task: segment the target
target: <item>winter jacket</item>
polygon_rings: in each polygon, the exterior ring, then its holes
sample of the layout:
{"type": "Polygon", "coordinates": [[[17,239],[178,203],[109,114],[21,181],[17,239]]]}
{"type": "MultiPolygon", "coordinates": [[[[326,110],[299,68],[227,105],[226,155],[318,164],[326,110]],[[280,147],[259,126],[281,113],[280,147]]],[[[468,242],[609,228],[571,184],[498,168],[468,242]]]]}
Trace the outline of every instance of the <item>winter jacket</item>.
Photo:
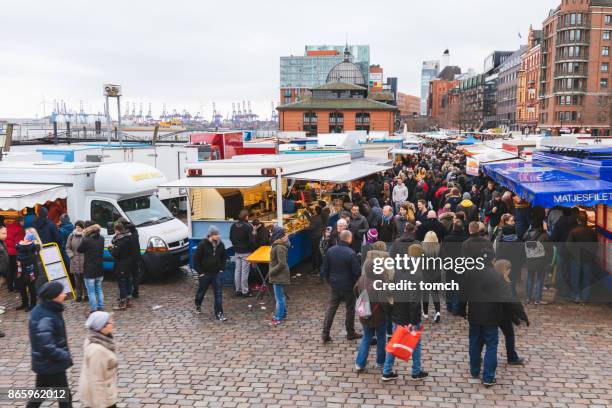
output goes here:
{"type": "Polygon", "coordinates": [[[450,196],[445,200],[445,204],[450,204],[452,213],[453,212],[456,212],[457,207],[462,200],[460,196],[450,196]]]}
{"type": "Polygon", "coordinates": [[[50,221],[47,217],[48,215],[48,211],[45,207],[41,207],[38,214],[38,217],[34,223],[34,227],[37,231],[43,244],[52,243],[57,243],[62,249],[62,240],[58,230],[54,223],[50,221]]]}
{"type": "Polygon", "coordinates": [[[385,269],[383,273],[379,275],[374,279],[368,278],[366,275],[373,272],[374,263],[374,259],[379,258],[386,258],[390,256],[386,251],[369,250],[362,268],[362,274],[355,286],[354,290],[355,298],[358,298],[363,290],[365,289],[369,295],[372,314],[368,319],[358,318],[364,326],[372,328],[378,327],[386,322],[386,316],[383,307],[386,296],[378,291],[374,290],[373,284],[375,280],[388,281],[392,278],[393,270],[385,269]]]}
{"type": "Polygon", "coordinates": [[[5,242],[9,255],[14,256],[17,254],[15,247],[17,243],[18,243],[23,239],[25,235],[25,231],[23,227],[18,223],[15,222],[7,225],[7,238],[5,242]]]}
{"type": "Polygon", "coordinates": [[[462,257],[475,259],[481,256],[482,249],[487,249],[493,251],[493,246],[491,242],[485,237],[481,236],[478,234],[472,234],[463,242],[461,251],[462,257]]]}
{"type": "Polygon", "coordinates": [[[398,233],[397,226],[395,221],[392,217],[391,219],[387,220],[382,219],[380,223],[376,226],[378,233],[378,239],[383,242],[389,243],[395,240],[399,234],[398,233]]]}
{"type": "Polygon", "coordinates": [[[131,250],[133,266],[133,270],[136,270],[139,266],[141,258],[140,247],[140,243],[138,231],[137,227],[132,223],[129,222],[123,225],[125,229],[130,232],[131,236],[131,250]]]}
{"type": "Polygon", "coordinates": [[[393,221],[395,225],[394,230],[395,228],[395,232],[394,239],[396,239],[404,233],[405,227],[408,222],[408,220],[406,216],[402,216],[398,214],[398,215],[394,216],[393,221]]]}
{"type": "Polygon", "coordinates": [[[288,253],[290,245],[289,240],[277,240],[272,245],[269,270],[268,274],[270,284],[290,284],[290,270],[288,264],[288,253]]]}
{"type": "Polygon", "coordinates": [[[367,217],[368,224],[372,229],[376,226],[382,221],[383,213],[382,208],[380,208],[377,198],[371,198],[368,202],[370,205],[370,211],[367,217]]]}
{"type": "Polygon", "coordinates": [[[515,225],[518,237],[522,238],[526,231],[528,230],[530,222],[529,223],[530,215],[532,210],[531,206],[527,203],[520,203],[515,205],[514,215],[515,221],[515,225]]]}
{"type": "Polygon", "coordinates": [[[40,276],[41,269],[39,263],[40,263],[40,259],[38,255],[40,250],[40,245],[33,243],[26,244],[21,242],[16,245],[17,255],[16,257],[21,267],[21,276],[18,271],[17,279],[22,283],[27,282],[28,279],[35,280],[40,276]]]}
{"type": "Polygon", "coordinates": [[[112,246],[109,247],[109,251],[114,259],[114,265],[113,270],[116,277],[123,277],[130,276],[132,272],[133,263],[132,244],[131,233],[125,232],[126,233],[116,234],[112,240],[112,246]]]}
{"type": "Polygon", "coordinates": [[[232,243],[234,250],[236,254],[242,254],[251,253],[253,250],[253,242],[254,238],[252,232],[252,228],[251,224],[246,221],[238,221],[231,226],[230,231],[230,240],[232,243]]]}
{"type": "Polygon", "coordinates": [[[83,349],[84,354],[82,367],[78,390],[79,398],[83,405],[92,408],[104,408],[112,406],[117,403],[118,399],[117,379],[118,365],[117,356],[115,352],[100,344],[92,342],[86,338],[83,349]]]}
{"type": "Polygon", "coordinates": [[[321,277],[325,278],[330,284],[333,290],[340,292],[348,293],[352,292],[353,288],[361,273],[359,260],[357,255],[353,249],[344,241],[340,241],[338,244],[328,249],[323,261],[321,269],[321,277]]]}
{"type": "Polygon", "coordinates": [[[253,227],[254,234],[252,233],[254,241],[253,246],[254,250],[262,246],[269,246],[271,237],[270,230],[263,225],[256,229],[253,227]]]}
{"type": "Polygon", "coordinates": [[[369,226],[367,219],[361,215],[357,215],[356,217],[352,216],[349,222],[348,230],[353,234],[352,248],[356,251],[354,252],[359,252],[361,247],[364,235],[368,232],[369,226]]]}
{"type": "Polygon", "coordinates": [[[422,241],[427,233],[427,232],[431,231],[435,232],[439,241],[443,240],[447,233],[446,229],[441,222],[436,219],[427,219],[421,223],[417,229],[416,234],[416,239],[422,241]]]}
{"type": "Polygon", "coordinates": [[[551,241],[559,243],[567,241],[570,231],[577,226],[576,215],[571,214],[567,215],[561,216],[555,224],[554,228],[552,232],[551,241]]]}
{"type": "Polygon", "coordinates": [[[215,275],[224,270],[227,258],[225,247],[221,239],[216,246],[208,239],[206,238],[200,241],[193,255],[193,264],[199,276],[200,275],[215,275]]]}
{"type": "Polygon", "coordinates": [[[506,259],[512,263],[512,269],[516,271],[520,270],[524,262],[525,254],[524,245],[516,234],[516,230],[514,226],[507,225],[503,227],[499,239],[495,245],[496,259],[506,259]]]}
{"type": "Polygon", "coordinates": [[[36,374],[55,374],[65,372],[73,363],[69,350],[64,320],[62,314],[64,308],[62,304],[49,300],[45,300],[33,309],[30,315],[29,322],[29,334],[31,347],[32,369],[36,374]]]}
{"type": "Polygon", "coordinates": [[[495,227],[498,226],[500,221],[503,214],[508,213],[508,207],[502,200],[498,201],[492,200],[485,206],[485,216],[488,216],[489,218],[488,222],[491,227],[495,227]],[[491,211],[495,208],[497,208],[496,212],[491,211]]]}
{"type": "MultiPolygon", "coordinates": [[[[423,277],[425,282],[435,283],[436,282],[441,282],[441,269],[436,268],[433,266],[437,266],[434,261],[430,261],[430,268],[423,270],[423,277]]],[[[425,258],[438,258],[440,254],[441,247],[439,242],[423,242],[422,245],[424,253],[425,258]]]]}
{"type": "Polygon", "coordinates": [[[422,312],[421,304],[423,296],[422,292],[419,288],[419,282],[423,281],[423,273],[420,269],[412,273],[407,270],[402,269],[395,271],[393,279],[394,283],[399,283],[403,281],[414,282],[416,290],[394,291],[390,296],[391,300],[388,305],[385,305],[385,310],[390,316],[393,323],[406,326],[410,324],[417,325],[421,324],[422,312]]]}
{"type": "Polygon", "coordinates": [[[462,200],[456,208],[456,212],[462,211],[465,213],[467,222],[478,221],[479,213],[478,209],[471,200],[462,200]]]}
{"type": "Polygon", "coordinates": [[[84,270],[84,254],[78,252],[78,248],[83,240],[83,233],[78,233],[74,230],[68,237],[66,244],[66,251],[70,259],[70,272],[73,274],[83,274],[84,270]]]}
{"type": "Polygon", "coordinates": [[[321,216],[316,214],[311,216],[310,215],[309,220],[310,224],[308,230],[310,234],[310,238],[318,240],[322,237],[324,228],[321,216]]]}
{"type": "Polygon", "coordinates": [[[70,235],[74,230],[74,225],[68,221],[69,222],[64,222],[60,224],[58,231],[61,239],[60,248],[65,248],[66,246],[67,240],[70,235]]]}
{"type": "MultiPolygon", "coordinates": [[[[502,301],[504,294],[504,284],[499,274],[490,266],[486,266],[484,269],[480,270],[476,268],[466,271],[464,278],[464,283],[460,288],[462,298],[467,301],[467,316],[470,324],[490,326],[499,326],[504,318],[504,304],[502,301]]],[[[459,315],[466,316],[466,303],[460,303],[459,308],[459,315]]]]}
{"type": "Polygon", "coordinates": [[[83,234],[84,236],[77,250],[78,253],[84,254],[84,279],[93,279],[103,277],[104,273],[103,265],[104,247],[104,239],[100,234],[100,225],[94,224],[84,230],[83,234]]]}
{"type": "Polygon", "coordinates": [[[569,232],[566,244],[567,252],[572,260],[580,264],[583,263],[592,263],[597,256],[597,237],[594,230],[584,225],[578,225],[569,232]]]}

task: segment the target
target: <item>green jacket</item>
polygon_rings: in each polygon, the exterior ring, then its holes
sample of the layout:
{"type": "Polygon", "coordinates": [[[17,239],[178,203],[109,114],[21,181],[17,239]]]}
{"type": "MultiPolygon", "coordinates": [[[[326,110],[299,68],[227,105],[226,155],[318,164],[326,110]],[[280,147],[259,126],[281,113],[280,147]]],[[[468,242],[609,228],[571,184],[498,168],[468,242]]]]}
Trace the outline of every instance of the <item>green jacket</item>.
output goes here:
{"type": "Polygon", "coordinates": [[[277,241],[272,244],[269,273],[269,282],[272,284],[290,284],[290,270],[288,264],[288,258],[289,242],[279,242],[277,241]]]}

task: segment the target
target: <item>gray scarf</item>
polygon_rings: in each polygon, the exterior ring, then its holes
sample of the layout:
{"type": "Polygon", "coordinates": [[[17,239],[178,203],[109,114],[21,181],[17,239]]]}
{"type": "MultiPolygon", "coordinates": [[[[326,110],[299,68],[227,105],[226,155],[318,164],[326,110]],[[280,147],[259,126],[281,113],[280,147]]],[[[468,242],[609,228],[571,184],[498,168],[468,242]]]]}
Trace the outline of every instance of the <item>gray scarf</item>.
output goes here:
{"type": "Polygon", "coordinates": [[[115,344],[112,335],[105,335],[99,332],[94,330],[90,330],[88,340],[89,338],[90,343],[98,344],[104,347],[113,352],[115,352],[115,344]]]}

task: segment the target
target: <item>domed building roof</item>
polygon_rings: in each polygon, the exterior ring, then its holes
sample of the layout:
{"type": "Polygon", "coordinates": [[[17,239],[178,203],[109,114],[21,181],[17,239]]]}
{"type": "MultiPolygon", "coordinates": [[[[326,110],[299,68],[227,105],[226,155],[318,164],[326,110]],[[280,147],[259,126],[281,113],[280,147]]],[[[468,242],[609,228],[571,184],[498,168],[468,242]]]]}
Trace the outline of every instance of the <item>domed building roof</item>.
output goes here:
{"type": "Polygon", "coordinates": [[[332,68],[327,77],[326,81],[327,83],[338,82],[353,84],[365,87],[366,85],[366,81],[359,67],[350,61],[351,54],[350,53],[347,46],[344,53],[344,60],[332,68]]]}

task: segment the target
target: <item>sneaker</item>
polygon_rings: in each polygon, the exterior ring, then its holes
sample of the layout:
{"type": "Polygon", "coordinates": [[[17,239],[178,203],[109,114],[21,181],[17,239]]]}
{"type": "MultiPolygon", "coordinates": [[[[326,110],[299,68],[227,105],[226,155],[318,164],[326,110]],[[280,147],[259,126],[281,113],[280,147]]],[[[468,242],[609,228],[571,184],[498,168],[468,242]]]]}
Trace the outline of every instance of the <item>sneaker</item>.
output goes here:
{"type": "Polygon", "coordinates": [[[332,341],[332,338],[328,335],[322,335],[322,343],[324,344],[328,343],[332,341]]]}
{"type": "Polygon", "coordinates": [[[357,373],[361,373],[365,372],[365,367],[361,367],[356,364],[355,365],[355,372],[357,373]]]}
{"type": "Polygon", "coordinates": [[[413,380],[420,380],[425,378],[428,377],[428,373],[424,371],[421,371],[420,373],[416,375],[412,375],[411,378],[413,380]]]}
{"type": "Polygon", "coordinates": [[[2,331],[0,331],[0,338],[1,338],[5,337],[5,333],[2,331]]]}
{"type": "Polygon", "coordinates": [[[235,291],[235,296],[238,297],[242,297],[242,292],[238,291],[236,293],[235,291]]]}
{"type": "Polygon", "coordinates": [[[436,312],[435,316],[434,317],[434,323],[439,323],[441,319],[441,317],[440,312],[436,312]]]}
{"type": "Polygon", "coordinates": [[[523,358],[519,358],[519,359],[511,361],[508,361],[508,365],[523,365],[525,364],[525,360],[523,358]]]}
{"type": "Polygon", "coordinates": [[[197,314],[201,314],[202,312],[201,306],[196,306],[196,312],[197,314]]]}
{"type": "Polygon", "coordinates": [[[496,380],[494,379],[490,380],[483,380],[482,383],[484,386],[488,388],[496,384],[496,380]]]}
{"type": "Polygon", "coordinates": [[[384,367],[384,363],[382,364],[375,363],[375,368],[380,369],[382,369],[384,367]]]}
{"type": "Polygon", "coordinates": [[[276,327],[282,324],[282,320],[271,319],[273,320],[270,322],[270,326],[275,327],[276,327]]]}
{"type": "Polygon", "coordinates": [[[382,381],[386,382],[395,380],[399,378],[399,376],[397,373],[393,373],[393,372],[389,374],[383,374],[381,378],[382,381]]]}
{"type": "Polygon", "coordinates": [[[535,303],[538,305],[547,305],[548,303],[547,301],[543,301],[541,300],[535,303]]]}
{"type": "Polygon", "coordinates": [[[428,314],[423,313],[423,319],[426,320],[428,319],[428,314]]]}
{"type": "Polygon", "coordinates": [[[363,336],[363,334],[355,332],[347,335],[347,340],[354,340],[361,339],[363,336]]]}
{"type": "Polygon", "coordinates": [[[480,374],[479,373],[477,374],[470,373],[471,377],[471,378],[475,379],[479,379],[480,378],[480,374]]]}
{"type": "Polygon", "coordinates": [[[219,313],[216,317],[217,320],[223,322],[227,321],[228,320],[223,313],[219,313]]]}
{"type": "Polygon", "coordinates": [[[111,309],[116,310],[118,311],[121,310],[126,310],[127,307],[125,302],[120,302],[111,309]]]}

